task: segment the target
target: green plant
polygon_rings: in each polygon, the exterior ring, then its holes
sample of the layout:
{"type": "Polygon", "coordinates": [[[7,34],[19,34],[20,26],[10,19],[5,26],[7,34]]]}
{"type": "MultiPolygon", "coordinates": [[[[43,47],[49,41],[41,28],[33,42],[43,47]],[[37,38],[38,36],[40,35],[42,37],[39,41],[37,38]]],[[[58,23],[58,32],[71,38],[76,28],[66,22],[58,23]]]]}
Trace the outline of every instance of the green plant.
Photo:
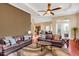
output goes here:
{"type": "Polygon", "coordinates": [[[72,29],[74,33],[74,39],[76,39],[76,35],[78,30],[78,27],[73,27],[72,29]]]}

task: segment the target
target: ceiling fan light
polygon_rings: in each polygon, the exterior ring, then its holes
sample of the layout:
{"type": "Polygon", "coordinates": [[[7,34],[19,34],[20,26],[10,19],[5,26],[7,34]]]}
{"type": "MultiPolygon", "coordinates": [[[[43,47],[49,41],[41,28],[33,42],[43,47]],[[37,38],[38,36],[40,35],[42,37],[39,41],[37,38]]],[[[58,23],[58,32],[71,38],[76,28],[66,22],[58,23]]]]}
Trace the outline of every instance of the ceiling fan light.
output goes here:
{"type": "Polygon", "coordinates": [[[50,14],[50,11],[47,11],[47,14],[50,14]]]}

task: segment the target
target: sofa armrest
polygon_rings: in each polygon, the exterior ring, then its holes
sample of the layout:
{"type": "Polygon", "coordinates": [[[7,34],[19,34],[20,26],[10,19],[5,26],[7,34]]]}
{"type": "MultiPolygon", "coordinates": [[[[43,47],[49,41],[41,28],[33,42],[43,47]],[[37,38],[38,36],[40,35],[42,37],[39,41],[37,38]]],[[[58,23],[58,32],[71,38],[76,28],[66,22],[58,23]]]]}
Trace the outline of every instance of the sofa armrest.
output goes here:
{"type": "Polygon", "coordinates": [[[2,53],[3,49],[3,45],[1,43],[0,45],[0,55],[2,53]]]}

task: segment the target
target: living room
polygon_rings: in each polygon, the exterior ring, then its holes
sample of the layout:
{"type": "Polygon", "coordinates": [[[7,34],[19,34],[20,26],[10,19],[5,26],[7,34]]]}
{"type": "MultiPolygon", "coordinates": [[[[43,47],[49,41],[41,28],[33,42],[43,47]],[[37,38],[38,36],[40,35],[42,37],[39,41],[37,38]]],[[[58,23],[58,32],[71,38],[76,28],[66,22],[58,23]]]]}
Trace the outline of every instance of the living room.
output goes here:
{"type": "Polygon", "coordinates": [[[78,9],[79,3],[0,3],[0,20],[1,18],[0,23],[0,55],[3,56],[79,56],[79,48],[78,43],[79,45],[79,39],[78,41],[79,37],[78,38],[79,34],[79,7],[78,9]]]}

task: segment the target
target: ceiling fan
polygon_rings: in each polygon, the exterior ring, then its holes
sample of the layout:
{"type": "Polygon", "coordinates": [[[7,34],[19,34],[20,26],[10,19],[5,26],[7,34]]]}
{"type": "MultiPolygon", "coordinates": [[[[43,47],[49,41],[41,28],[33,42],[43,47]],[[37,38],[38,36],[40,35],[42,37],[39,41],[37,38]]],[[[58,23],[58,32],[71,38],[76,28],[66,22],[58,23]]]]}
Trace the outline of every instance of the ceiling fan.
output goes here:
{"type": "Polygon", "coordinates": [[[50,14],[54,15],[55,14],[51,11],[60,10],[62,8],[60,7],[56,7],[58,8],[51,9],[51,5],[52,4],[48,3],[48,7],[46,11],[45,10],[41,10],[37,12],[46,12],[42,15],[50,14]]]}

